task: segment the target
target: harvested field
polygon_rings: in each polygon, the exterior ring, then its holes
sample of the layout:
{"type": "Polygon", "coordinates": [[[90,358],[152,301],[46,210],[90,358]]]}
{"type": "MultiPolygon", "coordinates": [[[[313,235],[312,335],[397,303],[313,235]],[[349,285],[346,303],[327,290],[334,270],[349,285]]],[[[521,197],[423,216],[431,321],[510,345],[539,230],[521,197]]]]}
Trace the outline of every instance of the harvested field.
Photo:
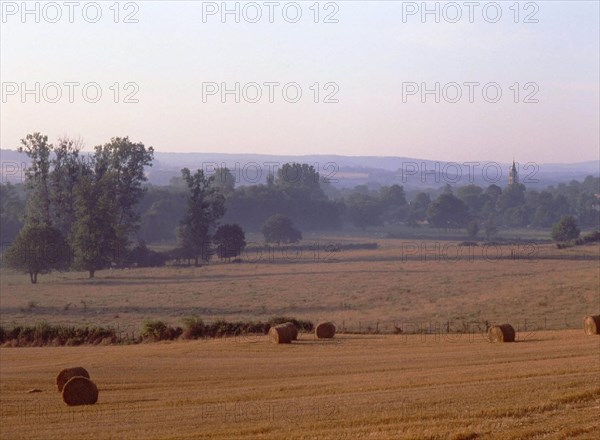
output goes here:
{"type": "Polygon", "coordinates": [[[337,439],[354,438],[399,439],[495,438],[512,439],[593,439],[600,428],[600,364],[598,339],[585,336],[582,329],[536,332],[512,344],[490,344],[483,335],[448,338],[429,335],[337,335],[335,340],[318,340],[303,334],[295,344],[279,346],[269,343],[268,338],[175,342],[126,346],[86,347],[2,348],[0,400],[2,438],[19,439],[190,439],[238,439],[243,437],[257,439],[337,439]],[[59,365],[81,363],[92,370],[102,398],[95,406],[67,407],[56,392],[53,378],[59,365]],[[26,394],[33,387],[43,389],[42,393],[26,394]]]}

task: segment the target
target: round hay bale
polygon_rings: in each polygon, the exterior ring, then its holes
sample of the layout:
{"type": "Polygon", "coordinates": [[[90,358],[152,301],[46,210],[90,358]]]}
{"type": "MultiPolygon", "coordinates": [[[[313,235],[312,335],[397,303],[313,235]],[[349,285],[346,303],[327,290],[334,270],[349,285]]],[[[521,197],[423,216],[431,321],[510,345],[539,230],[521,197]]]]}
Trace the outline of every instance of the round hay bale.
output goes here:
{"type": "Polygon", "coordinates": [[[291,322],[287,322],[283,325],[285,325],[289,328],[291,339],[292,341],[297,340],[298,334],[298,330],[296,326],[291,322]]]}
{"type": "Polygon", "coordinates": [[[591,315],[585,317],[583,322],[585,334],[589,336],[600,334],[600,315],[591,315]]]}
{"type": "Polygon", "coordinates": [[[291,329],[285,324],[281,324],[271,327],[268,334],[272,342],[278,344],[287,343],[291,343],[292,339],[291,329]]]}
{"type": "Polygon", "coordinates": [[[332,338],[335,336],[336,328],[334,324],[330,322],[322,322],[317,325],[315,329],[315,334],[318,339],[328,338],[332,338]]]}
{"type": "Polygon", "coordinates": [[[488,338],[490,342],[515,342],[515,331],[513,327],[509,324],[501,324],[503,325],[491,326],[488,331],[488,338]]]}
{"type": "Polygon", "coordinates": [[[96,385],[88,378],[81,376],[72,377],[63,387],[62,396],[64,402],[69,406],[86,405],[95,404],[98,399],[98,390],[96,385]]]}
{"type": "Polygon", "coordinates": [[[56,384],[59,392],[63,390],[64,385],[73,377],[82,376],[89,379],[90,376],[86,369],[82,367],[75,367],[71,368],[64,369],[57,375],[56,380],[56,384]]]}

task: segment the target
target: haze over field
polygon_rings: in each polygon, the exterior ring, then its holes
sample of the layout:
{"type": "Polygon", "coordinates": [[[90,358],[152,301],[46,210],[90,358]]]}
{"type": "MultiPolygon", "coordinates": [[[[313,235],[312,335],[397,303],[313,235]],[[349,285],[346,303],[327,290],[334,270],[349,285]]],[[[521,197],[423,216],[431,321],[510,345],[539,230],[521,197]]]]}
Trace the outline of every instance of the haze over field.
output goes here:
{"type": "Polygon", "coordinates": [[[99,19],[91,10],[76,9],[70,24],[68,10],[62,5],[62,18],[50,24],[44,17],[55,17],[56,11],[41,8],[38,23],[33,13],[22,18],[21,3],[13,2],[17,10],[3,11],[0,75],[3,83],[0,146],[15,149],[26,132],[41,131],[53,138],[63,134],[83,137],[88,145],[97,145],[114,136],[126,135],[166,152],[204,152],[285,155],[319,154],[397,156],[449,161],[495,160],[507,164],[515,155],[521,162],[570,163],[597,160],[599,147],[599,4],[593,1],[500,3],[495,8],[481,2],[471,13],[464,2],[455,2],[459,9],[438,5],[439,13],[422,16],[421,2],[342,2],[300,3],[298,21],[296,7],[284,8],[285,2],[278,3],[271,20],[266,5],[248,8],[242,2],[145,2],[113,6],[102,4],[99,19]],[[284,95],[285,84],[298,84],[284,95]],[[268,82],[279,84],[270,95],[268,82]],[[239,12],[223,15],[225,8],[239,12]],[[293,102],[299,88],[301,100],[293,102]],[[239,82],[238,93],[229,93],[239,82]],[[39,82],[38,97],[32,92],[39,82]],[[495,85],[484,93],[485,85],[495,85]]]}
{"type": "Polygon", "coordinates": [[[600,3],[596,1],[138,1],[102,2],[0,1],[0,439],[308,440],[596,440],[600,431],[600,3]]]}

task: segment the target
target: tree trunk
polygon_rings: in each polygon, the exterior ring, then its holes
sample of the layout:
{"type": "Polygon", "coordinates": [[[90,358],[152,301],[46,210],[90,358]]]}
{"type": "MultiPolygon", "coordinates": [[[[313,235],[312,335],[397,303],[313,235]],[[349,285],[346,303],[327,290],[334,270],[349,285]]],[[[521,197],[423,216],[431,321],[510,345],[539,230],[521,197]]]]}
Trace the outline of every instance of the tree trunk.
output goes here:
{"type": "Polygon", "coordinates": [[[90,269],[89,272],[89,279],[90,279],[94,278],[95,273],[95,269],[90,269]]]}
{"type": "Polygon", "coordinates": [[[37,272],[30,272],[30,280],[32,284],[36,284],[37,282],[37,272]]]}

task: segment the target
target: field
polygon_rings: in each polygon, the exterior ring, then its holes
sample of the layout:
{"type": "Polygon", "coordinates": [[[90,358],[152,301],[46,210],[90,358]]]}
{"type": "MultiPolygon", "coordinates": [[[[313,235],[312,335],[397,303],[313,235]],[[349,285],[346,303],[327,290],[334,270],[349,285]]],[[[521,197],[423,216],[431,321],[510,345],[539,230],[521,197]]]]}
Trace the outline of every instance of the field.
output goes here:
{"type": "Polygon", "coordinates": [[[515,344],[490,344],[479,336],[444,338],[427,335],[342,335],[331,341],[320,341],[303,334],[298,343],[285,346],[272,345],[264,338],[175,342],[127,346],[97,346],[1,349],[1,369],[2,439],[98,439],[109,438],[170,439],[357,439],[486,439],[595,439],[600,426],[599,338],[585,336],[582,330],[541,331],[515,344]],[[85,365],[101,390],[98,405],[69,408],[63,404],[53,382],[56,374],[64,365],[85,365]],[[42,393],[28,394],[30,388],[40,388],[42,393]]]}
{"type": "Polygon", "coordinates": [[[182,267],[101,271],[93,281],[83,273],[62,273],[40,276],[38,285],[32,286],[25,275],[2,271],[0,279],[0,311],[2,324],[48,322],[67,324],[99,324],[137,331],[146,318],[160,319],[179,326],[183,317],[196,314],[206,320],[265,319],[279,314],[312,320],[333,319],[343,333],[328,342],[304,333],[295,344],[274,346],[263,336],[105,346],[0,348],[0,438],[5,439],[93,439],[100,438],[211,439],[487,439],[595,439],[600,426],[600,337],[586,337],[580,325],[584,315],[598,313],[600,305],[599,246],[591,245],[559,250],[551,245],[460,248],[454,243],[419,242],[379,239],[379,249],[309,253],[292,257],[278,254],[237,264],[213,264],[200,268],[182,267]],[[68,408],[61,400],[53,381],[60,368],[78,365],[85,366],[101,389],[97,406],[68,408]],[[515,344],[490,344],[485,340],[481,325],[485,322],[511,322],[518,331],[515,344]],[[392,334],[395,327],[405,334],[392,334]]]}
{"type": "Polygon", "coordinates": [[[94,280],[87,280],[87,273],[58,273],[40,276],[38,285],[32,286],[25,275],[3,271],[1,278],[0,316],[2,325],[35,323],[43,320],[54,323],[110,325],[129,332],[138,331],[144,319],[161,319],[172,325],[180,325],[183,317],[197,314],[205,320],[265,319],[283,315],[316,321],[322,319],[333,320],[341,328],[351,331],[377,330],[391,333],[395,325],[413,332],[441,328],[458,331],[482,322],[511,322],[518,329],[549,329],[580,328],[583,315],[599,313],[600,301],[599,245],[591,245],[559,250],[553,245],[513,245],[461,248],[454,242],[378,240],[379,249],[333,252],[322,246],[318,250],[284,254],[275,250],[239,264],[213,264],[198,268],[186,267],[100,271],[94,280]]]}

